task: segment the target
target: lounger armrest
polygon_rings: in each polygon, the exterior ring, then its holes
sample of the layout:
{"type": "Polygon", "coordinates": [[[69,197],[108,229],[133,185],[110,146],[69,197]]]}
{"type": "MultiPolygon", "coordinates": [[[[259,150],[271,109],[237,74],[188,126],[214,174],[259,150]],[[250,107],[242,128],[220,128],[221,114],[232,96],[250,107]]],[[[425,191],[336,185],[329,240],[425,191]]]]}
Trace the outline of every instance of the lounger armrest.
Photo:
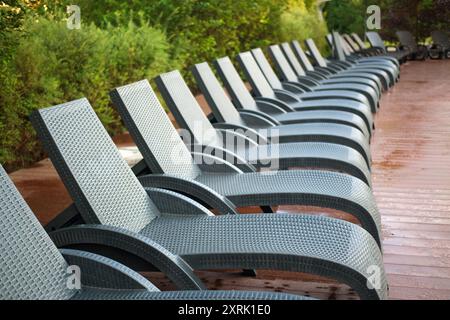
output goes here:
{"type": "Polygon", "coordinates": [[[256,172],[256,168],[248,163],[240,164],[239,167],[230,163],[223,159],[218,157],[202,153],[193,152],[192,155],[194,160],[203,172],[210,173],[249,173],[256,172]]]}
{"type": "Polygon", "coordinates": [[[399,46],[400,50],[405,50],[409,52],[413,52],[412,48],[409,46],[405,45],[401,45],[399,46]]]}
{"type": "MultiPolygon", "coordinates": [[[[287,104],[283,103],[283,108],[278,105],[272,102],[270,102],[260,98],[255,98],[255,101],[257,106],[259,110],[256,112],[262,112],[262,113],[271,115],[272,114],[281,114],[286,113],[291,111],[286,111],[291,109],[287,104]],[[286,109],[286,105],[288,109],[286,109]]],[[[241,110],[250,110],[248,109],[238,109],[241,110]]]]}
{"type": "Polygon", "coordinates": [[[146,192],[158,208],[162,213],[176,214],[203,215],[212,215],[210,211],[202,205],[196,202],[190,198],[183,195],[179,193],[165,189],[155,188],[145,188],[146,192]]]}
{"type": "Polygon", "coordinates": [[[191,179],[186,179],[179,176],[151,174],[153,175],[142,176],[138,178],[142,185],[146,188],[160,188],[167,189],[187,195],[202,204],[206,207],[216,209],[219,214],[237,214],[236,207],[230,200],[203,184],[191,179]]]}
{"type": "Polygon", "coordinates": [[[149,174],[151,173],[149,168],[148,167],[146,161],[145,163],[145,159],[142,159],[131,168],[134,174],[137,176],[145,174],[149,174]]]}
{"type": "Polygon", "coordinates": [[[139,258],[160,270],[181,290],[201,290],[205,288],[204,284],[201,281],[194,273],[192,269],[181,257],[170,252],[159,244],[140,234],[112,226],[98,225],[81,225],[55,231],[49,234],[53,241],[59,248],[65,248],[73,246],[89,246],[95,254],[96,248],[103,248],[108,247],[139,258]]]}
{"type": "Polygon", "coordinates": [[[445,49],[441,44],[435,43],[433,45],[432,43],[431,49],[440,50],[440,51],[444,51],[445,49]]]}
{"type": "Polygon", "coordinates": [[[230,164],[236,167],[243,172],[256,172],[256,168],[247,162],[244,158],[233,152],[227,149],[218,146],[208,145],[195,144],[187,147],[191,149],[191,154],[197,158],[197,164],[200,165],[204,163],[207,165],[217,165],[213,168],[203,166],[203,169],[208,168],[205,172],[213,172],[217,173],[220,172],[224,173],[224,171],[219,171],[223,169],[227,172],[230,170],[226,167],[230,164]],[[222,161],[226,162],[225,169],[222,164],[216,164],[217,159],[222,159],[222,161]]]}
{"type": "Polygon", "coordinates": [[[306,71],[306,73],[307,77],[311,78],[317,81],[326,80],[327,78],[327,76],[331,75],[331,72],[323,70],[318,70],[314,71],[306,71]]]}
{"type": "Polygon", "coordinates": [[[298,77],[298,82],[309,87],[312,87],[320,85],[320,83],[317,79],[310,76],[300,76],[302,77],[298,77]]]}
{"type": "Polygon", "coordinates": [[[277,99],[279,99],[284,102],[289,103],[296,103],[300,102],[300,101],[299,97],[295,94],[285,90],[275,89],[273,90],[277,99]]]}
{"type": "Polygon", "coordinates": [[[85,223],[78,209],[74,203],[73,203],[61,212],[45,226],[45,230],[48,232],[78,224],[82,224],[85,223]]]}
{"type": "Polygon", "coordinates": [[[315,71],[321,72],[329,76],[335,74],[339,70],[333,69],[335,68],[325,67],[315,67],[315,71]]]}
{"type": "Polygon", "coordinates": [[[136,272],[122,264],[108,258],[90,252],[70,249],[60,249],[61,253],[69,265],[70,266],[77,266],[80,270],[80,278],[82,286],[92,287],[106,289],[138,290],[159,291],[152,283],[136,272]]]}
{"type": "Polygon", "coordinates": [[[417,47],[422,49],[428,52],[429,50],[429,46],[424,44],[418,44],[417,47]]]}
{"type": "Polygon", "coordinates": [[[223,142],[225,146],[228,140],[228,143],[230,138],[235,139],[242,142],[243,143],[247,143],[250,145],[257,146],[258,142],[255,141],[255,137],[251,137],[246,135],[239,132],[230,130],[231,129],[226,129],[216,128],[216,131],[220,134],[221,134],[224,140],[223,141],[223,142]]]}
{"type": "Polygon", "coordinates": [[[386,52],[398,52],[399,50],[400,49],[396,46],[386,46],[386,52]]]}
{"type": "Polygon", "coordinates": [[[222,131],[224,130],[228,132],[228,130],[237,131],[237,133],[241,134],[258,144],[261,143],[266,143],[269,141],[268,140],[254,129],[247,126],[238,125],[238,124],[225,123],[221,122],[223,123],[215,123],[214,122],[213,127],[222,131]]]}
{"type": "Polygon", "coordinates": [[[342,65],[334,63],[328,63],[327,67],[326,68],[334,73],[336,73],[342,71],[346,69],[347,68],[342,66],[342,65]]]}
{"type": "Polygon", "coordinates": [[[305,92],[311,92],[311,89],[305,85],[302,84],[297,82],[292,82],[284,81],[282,84],[282,89],[295,94],[301,94],[305,92]]]}
{"type": "Polygon", "coordinates": [[[280,100],[276,98],[262,97],[256,97],[255,100],[259,106],[266,107],[267,109],[268,105],[266,105],[264,106],[263,103],[269,103],[276,106],[284,111],[283,113],[296,111],[290,106],[285,102],[280,100]]]}
{"type": "Polygon", "coordinates": [[[281,123],[274,118],[267,114],[260,112],[256,110],[241,110],[243,109],[237,111],[240,113],[242,119],[251,127],[268,127],[280,125],[281,123]]]}

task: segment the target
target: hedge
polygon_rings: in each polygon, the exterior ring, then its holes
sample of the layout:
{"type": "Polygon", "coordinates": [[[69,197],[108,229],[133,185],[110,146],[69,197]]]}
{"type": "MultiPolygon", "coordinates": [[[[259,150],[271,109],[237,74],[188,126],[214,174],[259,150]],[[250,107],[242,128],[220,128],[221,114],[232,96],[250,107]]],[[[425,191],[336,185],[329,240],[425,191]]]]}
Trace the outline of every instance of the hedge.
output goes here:
{"type": "Polygon", "coordinates": [[[315,0],[256,0],[252,1],[220,0],[161,0],[157,1],[137,0],[132,1],[112,0],[95,1],[89,0],[76,0],[81,9],[81,30],[71,30],[66,27],[65,7],[74,1],[60,0],[45,0],[37,1],[11,0],[8,7],[0,7],[0,51],[2,58],[0,65],[0,162],[10,170],[26,166],[42,158],[44,154],[28,121],[28,116],[33,110],[83,97],[88,98],[110,134],[114,135],[124,130],[119,118],[110,104],[107,92],[114,87],[145,78],[151,79],[160,73],[181,68],[185,73],[192,64],[228,55],[233,57],[241,51],[282,41],[315,37],[323,47],[326,28],[325,23],[318,19],[315,0]]]}

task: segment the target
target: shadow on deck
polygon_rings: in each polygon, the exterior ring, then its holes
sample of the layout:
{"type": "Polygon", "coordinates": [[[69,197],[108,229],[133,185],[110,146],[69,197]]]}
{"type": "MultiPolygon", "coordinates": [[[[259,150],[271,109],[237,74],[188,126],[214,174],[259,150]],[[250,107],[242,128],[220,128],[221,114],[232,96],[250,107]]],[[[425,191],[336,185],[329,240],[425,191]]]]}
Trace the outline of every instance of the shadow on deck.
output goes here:
{"type": "MultiPolygon", "coordinates": [[[[450,299],[450,169],[450,60],[441,61],[411,62],[402,67],[402,80],[392,91],[384,95],[376,121],[377,129],[372,143],[373,167],[373,188],[382,217],[384,253],[385,264],[389,282],[391,299],[450,299]]],[[[236,271],[225,272],[199,272],[200,276],[210,289],[262,290],[279,291],[309,295],[324,299],[357,299],[349,288],[322,278],[295,273],[261,271],[256,278],[243,277],[236,271]]],[[[44,160],[33,167],[15,172],[11,176],[28,203],[44,226],[71,201],[49,160],[44,160]]],[[[170,283],[158,273],[145,274],[163,290],[172,288],[170,283]]],[[[123,153],[128,157],[133,156],[133,150],[126,141],[120,141],[123,153]]],[[[293,207],[279,207],[283,212],[311,211],[311,208],[293,207]]],[[[314,210],[319,214],[340,215],[335,213],[314,210]]]]}

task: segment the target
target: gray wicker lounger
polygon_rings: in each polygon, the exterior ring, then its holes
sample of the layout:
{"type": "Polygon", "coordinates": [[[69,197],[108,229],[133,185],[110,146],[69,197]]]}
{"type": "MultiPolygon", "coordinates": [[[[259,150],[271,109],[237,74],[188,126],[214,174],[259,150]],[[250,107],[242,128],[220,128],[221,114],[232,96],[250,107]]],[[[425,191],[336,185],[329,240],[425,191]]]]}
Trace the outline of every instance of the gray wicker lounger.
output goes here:
{"type": "Polygon", "coordinates": [[[352,113],[362,118],[366,124],[368,128],[373,128],[374,123],[373,116],[369,107],[358,102],[337,100],[330,99],[305,101],[289,100],[289,104],[282,101],[278,98],[277,92],[272,89],[268,85],[267,92],[271,97],[253,97],[248,90],[245,84],[231,61],[227,56],[216,60],[214,63],[218,73],[231,97],[236,108],[261,115],[267,114],[281,123],[285,124],[298,123],[299,119],[303,122],[328,122],[341,123],[349,125],[358,126],[358,122],[348,123],[353,121],[353,118],[348,116],[348,113],[352,113]],[[342,111],[338,113],[327,112],[329,111],[342,111]],[[304,121],[305,117],[307,121],[304,121]]]}
{"type": "MultiPolygon", "coordinates": [[[[356,40],[355,39],[355,38],[349,34],[342,34],[342,37],[345,41],[352,49],[353,50],[355,55],[357,55],[361,57],[375,57],[379,56],[382,52],[378,49],[374,48],[366,48],[366,47],[363,42],[358,42],[362,39],[356,40]]],[[[397,59],[393,60],[397,66],[399,63],[397,59]]]]}
{"type": "Polygon", "coordinates": [[[443,31],[439,30],[436,30],[431,33],[431,35],[433,42],[432,50],[437,51],[443,59],[444,58],[449,58],[450,56],[450,39],[448,35],[443,31]]]}
{"type": "Polygon", "coordinates": [[[114,100],[126,125],[143,156],[145,162],[152,175],[138,177],[145,187],[165,188],[181,192],[225,213],[236,206],[240,207],[251,206],[268,206],[286,204],[302,204],[343,210],[359,218],[363,227],[370,232],[379,243],[380,217],[370,188],[361,180],[345,174],[315,170],[296,170],[258,173],[247,170],[245,174],[230,166],[224,168],[217,165],[205,165],[206,161],[196,164],[187,148],[154,94],[148,87],[148,83],[141,81],[138,85],[124,86],[113,91],[114,100]],[[174,147],[180,160],[173,161],[174,147]]]}
{"type": "MultiPolygon", "coordinates": [[[[237,299],[306,299],[299,296],[264,292],[210,291],[194,291],[160,292],[154,285],[137,273],[125,266],[108,258],[90,252],[68,249],[58,250],[44,230],[2,167],[0,165],[0,206],[1,210],[0,231],[0,300],[62,299],[89,300],[97,299],[132,300],[146,300],[237,299]],[[80,268],[82,287],[78,289],[71,289],[67,286],[68,278],[71,273],[67,272],[69,266],[76,266],[80,268]]],[[[123,232],[118,228],[109,228],[117,233],[115,235],[118,240],[123,232]]],[[[166,255],[165,250],[158,250],[161,255],[166,255]]],[[[149,248],[152,244],[151,240],[147,240],[149,248]]],[[[165,263],[171,264],[169,256],[165,263]]],[[[154,246],[157,250],[161,246],[154,246]]],[[[180,256],[175,258],[181,260],[180,256]]]]}
{"type": "MultiPolygon", "coordinates": [[[[329,84],[351,87],[352,84],[359,84],[368,86],[377,92],[378,96],[381,97],[382,88],[381,83],[370,79],[354,77],[345,77],[339,78],[316,76],[314,77],[310,75],[305,71],[295,55],[289,43],[285,42],[280,45],[274,45],[269,47],[269,52],[282,79],[289,81],[289,79],[297,79],[297,81],[307,83],[311,81],[315,82],[318,85],[331,85],[329,84]]],[[[314,70],[311,65],[312,73],[314,70]]]]}
{"type": "Polygon", "coordinates": [[[399,39],[401,46],[401,48],[405,49],[409,51],[409,57],[414,60],[424,60],[429,57],[428,56],[428,48],[424,45],[417,44],[416,40],[412,34],[408,31],[397,31],[396,34],[398,39],[399,39]]]}
{"type": "Polygon", "coordinates": [[[362,56],[356,53],[353,49],[345,40],[339,33],[335,32],[331,35],[331,39],[336,39],[338,45],[334,47],[336,47],[336,52],[340,62],[350,63],[350,66],[363,66],[366,68],[381,70],[386,71],[394,81],[394,83],[398,81],[400,77],[400,65],[397,60],[386,57],[375,56],[369,57],[362,56]]]}
{"type": "Polygon", "coordinates": [[[350,76],[354,74],[361,76],[361,74],[367,74],[368,77],[373,76],[377,76],[382,83],[384,90],[387,90],[394,85],[394,80],[386,71],[382,70],[368,69],[363,66],[353,66],[348,63],[340,61],[328,61],[324,59],[317,47],[312,39],[307,39],[305,42],[311,57],[317,65],[321,67],[321,69],[327,70],[333,73],[338,73],[342,75],[350,76]]]}
{"type": "Polygon", "coordinates": [[[398,71],[400,64],[398,60],[392,57],[380,55],[368,55],[365,50],[359,46],[357,42],[353,40],[351,36],[347,34],[342,34],[340,36],[344,44],[348,49],[350,53],[350,57],[360,62],[367,63],[380,63],[390,65],[391,67],[393,63],[398,71]]]}
{"type": "MultiPolygon", "coordinates": [[[[238,59],[243,68],[246,75],[256,95],[263,97],[275,97],[274,90],[270,85],[250,52],[239,54],[238,59]]],[[[360,131],[353,128],[353,127],[340,124],[328,124],[328,123],[321,126],[323,128],[329,128],[331,132],[337,134],[338,132],[342,132],[341,136],[346,139],[346,145],[351,146],[362,154],[366,159],[370,167],[371,162],[370,149],[369,142],[364,135],[360,131]]],[[[336,140],[332,142],[337,142],[336,140]]]]}
{"type": "MultiPolygon", "coordinates": [[[[370,74],[363,72],[358,72],[354,71],[351,73],[339,73],[338,70],[333,69],[326,66],[326,62],[320,54],[319,51],[317,58],[319,62],[320,60],[320,65],[313,66],[300,44],[297,40],[291,42],[292,49],[297,59],[301,64],[306,71],[306,74],[314,78],[315,76],[318,80],[327,79],[342,79],[355,78],[355,81],[359,81],[361,79],[368,81],[372,81],[376,83],[380,91],[385,89],[380,79],[376,75],[370,74]]],[[[282,44],[283,50],[288,59],[291,63],[291,65],[298,74],[301,75],[301,72],[296,65],[295,60],[290,57],[290,53],[287,49],[287,44],[282,44]]]]}
{"type": "Polygon", "coordinates": [[[332,61],[336,64],[339,64],[345,67],[353,67],[366,68],[368,71],[373,70],[381,70],[386,72],[394,83],[398,80],[400,71],[398,61],[392,60],[390,58],[380,57],[362,57],[354,53],[353,49],[347,43],[338,32],[334,32],[325,36],[330,47],[334,52],[336,60],[332,61]]]}
{"type": "MultiPolygon", "coordinates": [[[[196,78],[202,78],[209,71],[209,76],[215,78],[215,90],[222,99],[218,103],[223,102],[228,105],[224,107],[219,106],[220,111],[214,111],[218,119],[230,120],[211,124],[187,86],[181,75],[177,72],[167,75],[161,75],[160,84],[163,88],[163,96],[167,94],[166,101],[178,124],[188,131],[196,142],[210,148],[226,149],[231,153],[237,153],[237,157],[241,157],[257,168],[266,167],[269,162],[278,161],[275,169],[304,168],[318,168],[344,172],[352,175],[371,185],[370,171],[364,157],[352,148],[334,143],[318,142],[312,141],[320,139],[319,135],[313,137],[298,125],[277,126],[260,118],[254,118],[250,115],[243,119],[234,107],[207,64],[207,63],[194,66],[196,78]],[[236,130],[246,134],[251,140],[254,131],[255,143],[251,141],[242,146],[237,150],[232,146],[227,145],[220,137],[224,130],[236,130]],[[280,135],[285,137],[280,137],[280,143],[285,139],[291,140],[286,134],[299,135],[304,137],[292,137],[293,141],[305,140],[305,142],[284,143],[269,145],[263,141],[271,138],[271,130],[275,130],[276,139],[280,135]],[[215,139],[211,140],[211,134],[217,132],[215,139]],[[196,130],[199,124],[205,131],[196,130]],[[268,131],[254,130],[266,127],[268,131]],[[269,150],[274,150],[273,155],[269,150]]],[[[143,91],[146,86],[151,93],[151,89],[145,79],[142,83],[134,84],[143,91]]],[[[127,106],[128,101],[122,99],[117,105],[127,106]]],[[[207,87],[212,90],[211,81],[207,87]]],[[[128,85],[128,90],[132,88],[133,84],[128,85]]],[[[217,110],[216,106],[211,109],[217,110]]],[[[206,100],[211,100],[208,96],[206,100]]]]}
{"type": "MultiPolygon", "coordinates": [[[[185,197],[173,194],[170,200],[162,201],[157,205],[142,186],[120,154],[87,100],[82,99],[61,105],[37,111],[32,115],[32,121],[57,170],[85,221],[92,224],[62,229],[52,233],[52,238],[58,246],[62,247],[74,244],[113,245],[142,258],[151,250],[146,242],[157,243],[182,258],[194,269],[274,269],[312,273],[332,278],[349,285],[364,299],[378,299],[387,297],[387,287],[381,253],[376,242],[368,232],[356,225],[347,222],[320,216],[287,214],[231,215],[214,216],[203,207],[185,197]],[[128,230],[117,238],[115,228],[128,230]],[[375,268],[379,281],[372,282],[375,268]]],[[[224,178],[233,184],[226,189],[241,190],[250,184],[246,174],[219,176],[202,174],[199,167],[193,164],[190,154],[187,150],[178,157],[156,163],[154,158],[148,162],[155,171],[170,168],[180,173],[172,178],[174,188],[180,188],[187,192],[192,185],[210,181],[224,185],[224,178]],[[190,178],[182,178],[181,171],[190,171],[190,178]],[[172,161],[181,157],[182,162],[177,164],[172,161]]],[[[197,289],[202,287],[190,268],[173,255],[170,268],[158,258],[156,267],[161,268],[181,289],[197,289]]],[[[162,123],[155,117],[145,124],[145,131],[155,149],[168,150],[167,140],[173,128],[171,124],[162,123]]],[[[255,174],[260,177],[252,182],[253,196],[238,195],[244,199],[256,199],[261,187],[271,184],[264,175],[255,174]]],[[[298,185],[302,178],[285,170],[286,175],[279,185],[288,186],[291,193],[299,196],[293,184],[298,185]]],[[[141,180],[145,184],[158,183],[158,175],[150,175],[141,180]]],[[[216,194],[203,186],[203,198],[216,194]]],[[[340,191],[351,191],[342,184],[333,188],[340,191]]],[[[355,185],[351,186],[352,190],[362,190],[367,187],[361,182],[363,189],[355,185]]],[[[331,187],[333,175],[327,175],[331,187]]],[[[278,198],[276,191],[271,197],[278,198]]]]}
{"type": "MultiPolygon", "coordinates": [[[[340,99],[345,103],[349,101],[359,102],[371,108],[371,104],[368,98],[363,94],[355,92],[346,92],[338,90],[334,90],[314,92],[304,92],[300,87],[285,83],[274,87],[268,80],[265,74],[261,69],[251,52],[246,52],[238,54],[237,59],[247,79],[251,84],[255,96],[265,96],[256,88],[252,86],[258,84],[261,86],[262,81],[266,82],[272,90],[282,94],[287,95],[293,98],[301,101],[304,100],[315,100],[336,99],[340,99]],[[259,78],[259,73],[261,73],[263,77],[259,78]]],[[[276,74],[274,78],[277,78],[276,74]]]]}
{"type": "MultiPolygon", "coordinates": [[[[379,49],[385,55],[390,56],[396,59],[401,63],[406,61],[410,51],[404,49],[400,51],[400,48],[394,47],[386,47],[384,42],[378,33],[372,31],[366,33],[367,39],[372,47],[372,48],[379,49]]],[[[356,33],[351,35],[360,43],[365,46],[364,42],[361,39],[356,33]]]]}
{"type": "Polygon", "coordinates": [[[159,90],[179,125],[184,129],[188,130],[196,143],[215,148],[226,149],[239,155],[251,163],[260,163],[260,155],[264,154],[263,159],[266,164],[268,159],[278,160],[282,168],[294,167],[303,162],[302,151],[307,152],[301,142],[318,142],[338,144],[350,147],[361,154],[367,165],[361,167],[368,176],[369,174],[368,168],[370,164],[370,147],[368,141],[369,137],[365,136],[362,132],[352,127],[339,124],[324,123],[310,123],[273,126],[266,130],[255,130],[245,126],[239,128],[229,123],[218,123],[213,126],[209,121],[179,72],[174,71],[158,76],[156,80],[159,90]],[[250,144],[227,146],[227,142],[219,136],[225,133],[232,134],[231,132],[222,130],[238,130],[251,139],[250,144]],[[276,145],[266,143],[273,142],[274,138],[276,145]],[[271,150],[276,151],[273,156],[271,150]],[[203,129],[198,130],[199,126],[203,129]]]}
{"type": "Polygon", "coordinates": [[[255,128],[269,127],[275,125],[280,125],[284,124],[326,122],[343,124],[351,126],[361,131],[365,136],[370,138],[372,129],[370,125],[365,122],[363,118],[356,114],[344,111],[335,112],[334,110],[328,110],[324,111],[320,110],[312,111],[294,112],[290,113],[290,117],[286,120],[286,112],[276,114],[263,112],[257,108],[257,104],[246,88],[242,81],[238,81],[237,86],[241,86],[245,96],[249,96],[247,105],[253,106],[253,109],[240,109],[235,107],[207,62],[195,65],[191,70],[199,87],[213,111],[214,118],[211,118],[218,122],[240,123],[241,121],[245,122],[249,126],[255,128]],[[242,120],[237,119],[242,117],[242,120]]]}
{"type": "MultiPolygon", "coordinates": [[[[316,99],[325,99],[327,98],[336,99],[335,92],[339,91],[345,96],[341,99],[358,101],[364,103],[366,103],[359,98],[360,93],[368,100],[372,110],[376,110],[379,103],[379,99],[381,95],[376,89],[366,85],[353,83],[352,85],[332,84],[326,84],[313,86],[302,83],[296,77],[290,81],[286,81],[282,82],[274,70],[261,49],[257,48],[252,50],[251,53],[272,88],[280,90],[286,90],[295,94],[300,94],[300,99],[305,92],[309,95],[318,94],[316,99]],[[354,93],[358,93],[358,97],[354,97],[354,93]]],[[[252,70],[246,70],[251,75],[252,70]]],[[[238,56],[242,59],[242,55],[238,56]]],[[[246,52],[241,55],[247,54],[246,52]]]]}

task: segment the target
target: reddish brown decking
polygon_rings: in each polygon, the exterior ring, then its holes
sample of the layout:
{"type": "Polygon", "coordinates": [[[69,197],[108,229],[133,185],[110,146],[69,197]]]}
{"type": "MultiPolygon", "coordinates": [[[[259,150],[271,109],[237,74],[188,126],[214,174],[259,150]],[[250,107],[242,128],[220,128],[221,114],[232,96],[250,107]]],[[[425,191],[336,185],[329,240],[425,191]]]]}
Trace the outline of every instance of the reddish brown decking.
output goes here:
{"type": "MultiPolygon", "coordinates": [[[[373,187],[382,216],[383,226],[385,263],[390,285],[390,299],[450,299],[450,172],[448,168],[450,163],[450,60],[443,61],[411,62],[402,68],[402,79],[395,89],[384,96],[381,109],[376,120],[377,129],[373,142],[373,187]]],[[[338,299],[354,299],[355,295],[346,287],[320,278],[299,274],[261,271],[257,278],[242,277],[238,273],[206,272],[199,273],[211,289],[272,290],[312,295],[319,298],[338,299]]],[[[50,163],[46,160],[32,168],[15,172],[11,176],[42,223],[46,223],[71,201],[50,163]]],[[[158,274],[147,275],[164,289],[172,286],[158,274]]],[[[291,207],[281,207],[281,211],[311,211],[311,208],[291,207]]],[[[337,214],[320,210],[320,214],[337,214]]]]}

